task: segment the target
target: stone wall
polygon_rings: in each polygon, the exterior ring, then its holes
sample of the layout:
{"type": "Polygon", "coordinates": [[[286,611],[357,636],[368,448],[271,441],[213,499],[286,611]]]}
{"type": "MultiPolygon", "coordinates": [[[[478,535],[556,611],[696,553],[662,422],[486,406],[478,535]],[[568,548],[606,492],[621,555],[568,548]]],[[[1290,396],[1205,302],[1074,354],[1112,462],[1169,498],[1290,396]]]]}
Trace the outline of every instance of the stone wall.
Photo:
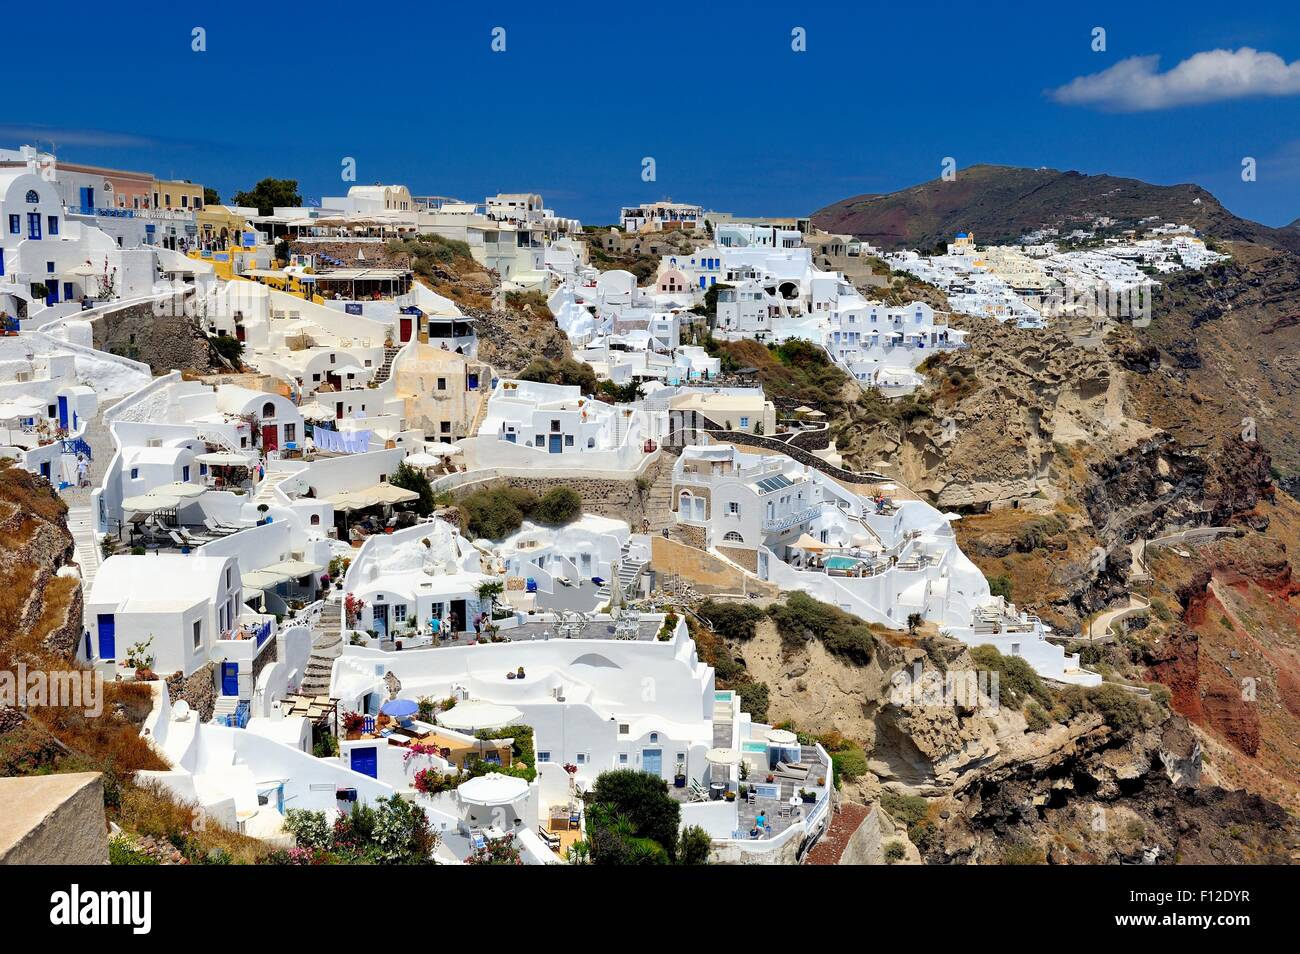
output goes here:
{"type": "Polygon", "coordinates": [[[777,596],[777,587],[767,582],[746,577],[740,570],[713,554],[661,536],[652,536],[651,541],[651,567],[662,577],[675,577],[689,582],[696,593],[703,595],[736,594],[744,592],[765,596],[777,596]]]}
{"type": "Polygon", "coordinates": [[[155,314],[155,303],[148,302],[128,306],[107,314],[91,322],[94,348],[147,363],[155,375],[177,370],[205,373],[214,369],[221,369],[225,366],[211,348],[208,338],[193,319],[181,313],[175,317],[155,314]]]}
{"type": "Polygon", "coordinates": [[[831,464],[799,446],[772,438],[738,431],[714,431],[709,434],[715,441],[759,448],[788,456],[845,483],[866,484],[879,482],[879,477],[866,474],[859,474],[831,464]]]}
{"type": "Polygon", "coordinates": [[[848,839],[838,863],[842,865],[879,865],[885,863],[882,833],[878,803],[874,803],[859,826],[848,839]]]}
{"type": "Polygon", "coordinates": [[[107,825],[104,810],[104,793],[100,773],[90,772],[0,779],[0,804],[4,804],[4,812],[0,814],[0,865],[102,865],[108,863],[107,825]]]}
{"type": "Polygon", "coordinates": [[[187,677],[178,672],[167,678],[166,684],[171,703],[183,698],[197,715],[202,723],[211,720],[214,711],[216,698],[215,663],[210,662],[187,677]]]}

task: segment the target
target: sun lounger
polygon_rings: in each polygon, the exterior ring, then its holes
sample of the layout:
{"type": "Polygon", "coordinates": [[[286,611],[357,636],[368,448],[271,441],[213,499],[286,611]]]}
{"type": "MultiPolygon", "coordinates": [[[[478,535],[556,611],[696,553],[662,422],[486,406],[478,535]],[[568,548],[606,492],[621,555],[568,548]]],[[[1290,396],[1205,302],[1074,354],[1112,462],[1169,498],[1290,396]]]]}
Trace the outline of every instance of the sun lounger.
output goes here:
{"type": "Polygon", "coordinates": [[[203,523],[209,532],[221,536],[228,535],[237,531],[236,529],[222,526],[213,517],[205,517],[203,523]]]}
{"type": "Polygon", "coordinates": [[[562,842],[559,836],[547,831],[544,827],[539,826],[538,831],[539,836],[547,846],[553,850],[557,849],[561,846],[562,842]]]}

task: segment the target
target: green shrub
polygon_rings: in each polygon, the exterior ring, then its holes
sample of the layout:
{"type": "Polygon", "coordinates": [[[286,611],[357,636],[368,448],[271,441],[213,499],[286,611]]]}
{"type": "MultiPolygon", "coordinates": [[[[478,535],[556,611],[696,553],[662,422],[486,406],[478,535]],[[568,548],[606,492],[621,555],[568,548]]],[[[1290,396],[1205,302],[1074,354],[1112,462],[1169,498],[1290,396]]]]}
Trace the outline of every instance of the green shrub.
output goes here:
{"type": "Polygon", "coordinates": [[[1050,706],[1054,703],[1051,695],[1035,671],[1023,658],[1016,656],[1004,656],[992,645],[982,645],[973,648],[970,652],[972,660],[978,668],[997,673],[1000,703],[1019,708],[1028,699],[1033,699],[1045,706],[1050,706]]]}
{"type": "Polygon", "coordinates": [[[590,365],[568,357],[557,362],[544,358],[538,358],[533,360],[515,377],[520,380],[571,386],[577,386],[583,395],[591,395],[595,393],[598,386],[595,372],[590,365]]]}
{"type": "Polygon", "coordinates": [[[740,698],[743,711],[749,712],[754,721],[762,723],[767,720],[769,701],[769,688],[766,683],[749,681],[740,683],[735,686],[734,690],[740,698]]]}
{"type": "Polygon", "coordinates": [[[989,585],[991,595],[996,597],[1000,596],[1009,601],[1012,601],[1012,582],[1009,576],[1005,575],[1001,575],[996,577],[990,577],[987,581],[989,585]]]}
{"type": "Polygon", "coordinates": [[[866,774],[868,770],[867,757],[862,748],[855,745],[832,753],[831,757],[835,776],[850,781],[854,780],[866,774]]]}
{"type": "Polygon", "coordinates": [[[886,844],[884,854],[886,863],[891,865],[903,860],[906,856],[906,850],[902,842],[896,840],[892,840],[886,844]]]}
{"type": "Polygon", "coordinates": [[[545,493],[530,514],[530,518],[540,523],[551,525],[561,525],[569,523],[581,515],[582,507],[582,497],[570,487],[555,487],[545,493]]]}
{"type": "Polygon", "coordinates": [[[1051,720],[1046,711],[1037,702],[1031,701],[1024,711],[1028,730],[1032,732],[1041,731],[1052,724],[1051,720]]]}
{"type": "Polygon", "coordinates": [[[749,603],[721,602],[707,599],[696,608],[697,613],[711,624],[715,632],[722,637],[746,640],[754,637],[756,624],[765,614],[763,610],[749,603]]]}
{"type": "Polygon", "coordinates": [[[784,644],[789,648],[797,648],[810,638],[819,639],[828,652],[840,656],[857,665],[865,665],[873,658],[876,648],[875,638],[869,626],[859,618],[836,607],[816,600],[804,593],[796,591],[790,594],[785,604],[774,604],[767,611],[776,624],[784,644]]]}
{"type": "Polygon", "coordinates": [[[526,516],[532,512],[538,502],[536,496],[523,488],[496,487],[475,491],[459,499],[456,504],[460,512],[463,526],[469,535],[474,538],[482,537],[495,540],[501,539],[518,530],[526,516]]]}
{"type": "Polygon", "coordinates": [[[422,516],[428,516],[432,514],[435,506],[434,494],[428,477],[420,470],[402,462],[394,473],[389,476],[388,481],[391,485],[414,492],[419,493],[419,499],[414,502],[414,509],[422,516]]]}
{"type": "Polygon", "coordinates": [[[119,836],[109,839],[109,864],[114,865],[139,866],[159,865],[159,861],[134,845],[127,839],[119,836]]]}

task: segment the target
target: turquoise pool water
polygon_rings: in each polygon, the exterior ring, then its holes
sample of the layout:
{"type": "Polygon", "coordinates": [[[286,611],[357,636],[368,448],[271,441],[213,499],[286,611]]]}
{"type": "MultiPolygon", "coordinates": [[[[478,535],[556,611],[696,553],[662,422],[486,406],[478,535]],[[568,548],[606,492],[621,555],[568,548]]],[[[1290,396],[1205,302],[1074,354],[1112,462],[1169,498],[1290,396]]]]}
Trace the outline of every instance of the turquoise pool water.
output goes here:
{"type": "Polygon", "coordinates": [[[862,561],[855,558],[840,556],[834,556],[826,559],[823,563],[827,569],[842,570],[846,570],[851,569],[862,561]]]}

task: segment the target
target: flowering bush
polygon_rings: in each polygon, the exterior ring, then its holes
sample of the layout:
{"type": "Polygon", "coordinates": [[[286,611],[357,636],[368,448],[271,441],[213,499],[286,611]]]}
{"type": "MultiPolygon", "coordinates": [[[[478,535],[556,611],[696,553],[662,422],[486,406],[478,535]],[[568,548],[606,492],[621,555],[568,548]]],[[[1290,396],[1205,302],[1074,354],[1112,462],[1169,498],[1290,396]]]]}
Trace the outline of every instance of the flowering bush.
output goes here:
{"type": "Polygon", "coordinates": [[[351,593],[345,595],[344,603],[344,607],[347,624],[350,628],[355,624],[361,611],[366,606],[365,601],[357,597],[351,593]]]}
{"type": "Polygon", "coordinates": [[[575,775],[578,770],[578,765],[571,763],[565,763],[563,766],[564,771],[570,775],[575,775]]]}
{"type": "Polygon", "coordinates": [[[358,712],[351,711],[343,713],[342,722],[345,732],[349,733],[361,730],[365,723],[365,719],[364,715],[358,712]]]}

